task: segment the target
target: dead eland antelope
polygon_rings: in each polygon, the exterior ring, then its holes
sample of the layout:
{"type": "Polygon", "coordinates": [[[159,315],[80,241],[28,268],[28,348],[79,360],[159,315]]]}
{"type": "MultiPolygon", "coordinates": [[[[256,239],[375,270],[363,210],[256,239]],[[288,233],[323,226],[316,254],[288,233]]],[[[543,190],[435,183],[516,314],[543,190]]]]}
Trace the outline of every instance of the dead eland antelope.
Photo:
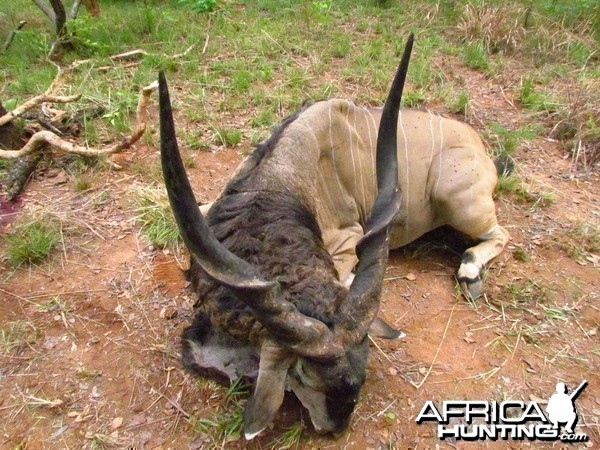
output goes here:
{"type": "Polygon", "coordinates": [[[246,159],[216,202],[199,211],[178,152],[165,76],[160,76],[161,148],[164,176],[172,207],[184,241],[192,254],[189,276],[198,298],[194,323],[183,333],[183,365],[197,373],[233,379],[245,377],[257,380],[244,414],[244,431],[248,440],[268,426],[282,403],[285,388],[291,389],[308,410],[316,431],[339,433],[346,428],[364,382],[368,348],[367,332],[392,339],[400,334],[376,317],[391,233],[391,245],[399,247],[445,222],[486,241],[465,252],[459,275],[466,289],[477,294],[481,289],[480,271],[484,264],[500,252],[508,235],[496,222],[491,193],[497,179],[493,164],[485,155],[481,141],[470,127],[429,113],[398,110],[412,44],[411,35],[383,110],[366,110],[344,100],[322,101],[306,107],[284,121],[278,130],[246,159]],[[345,284],[358,261],[349,289],[345,284]]]}
{"type": "Polygon", "coordinates": [[[364,381],[368,350],[368,333],[373,324],[389,338],[399,335],[382,321],[375,321],[379,306],[381,287],[388,256],[389,225],[398,212],[401,196],[398,189],[397,130],[399,107],[413,41],[411,34],[382,113],[372,169],[377,169],[377,195],[365,217],[365,231],[356,246],[358,265],[349,289],[341,281],[323,240],[320,221],[323,208],[319,192],[325,180],[318,167],[323,147],[338,146],[336,135],[325,141],[319,141],[311,129],[318,120],[320,129],[329,117],[333,121],[318,133],[326,135],[340,126],[344,131],[353,129],[344,117],[355,106],[346,102],[326,102],[309,107],[291,117],[244,162],[204,219],[197,206],[178,151],[170,102],[164,74],[159,75],[161,154],[164,177],[171,205],[182,237],[192,256],[189,276],[199,299],[194,322],[183,334],[183,364],[192,371],[235,379],[241,377],[256,378],[255,388],[244,411],[244,431],[247,439],[251,439],[269,425],[282,403],[286,387],[292,390],[306,408],[316,431],[340,433],[347,427],[364,381]],[[324,107],[327,115],[319,120],[315,113],[324,107]]]}

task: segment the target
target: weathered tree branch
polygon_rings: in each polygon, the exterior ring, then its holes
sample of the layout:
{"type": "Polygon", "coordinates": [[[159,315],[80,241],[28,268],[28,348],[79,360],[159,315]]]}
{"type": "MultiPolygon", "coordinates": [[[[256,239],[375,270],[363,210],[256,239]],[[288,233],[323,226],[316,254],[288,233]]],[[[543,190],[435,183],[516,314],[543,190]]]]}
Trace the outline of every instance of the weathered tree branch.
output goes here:
{"type": "Polygon", "coordinates": [[[49,6],[41,0],[33,0],[33,1],[42,11],[50,20],[54,25],[56,22],[56,16],[54,12],[51,8],[47,7],[49,6]]]}
{"type": "Polygon", "coordinates": [[[54,12],[55,16],[55,26],[57,38],[60,40],[68,33],[65,26],[67,18],[66,13],[62,0],[49,0],[51,6],[54,12]]]}
{"type": "Polygon", "coordinates": [[[149,97],[157,88],[157,83],[155,82],[141,90],[137,108],[137,123],[136,128],[131,135],[127,137],[117,144],[98,149],[81,146],[64,140],[52,132],[46,130],[35,133],[21,150],[0,150],[0,158],[5,159],[15,159],[36,152],[46,144],[66,152],[86,156],[96,156],[107,155],[125,150],[130,147],[142,137],[146,129],[147,115],[146,107],[149,97]]]}
{"type": "Polygon", "coordinates": [[[77,16],[79,9],[81,5],[81,0],[75,0],[72,5],[67,16],[67,20],[71,20],[73,19],[77,16]]]}
{"type": "Polygon", "coordinates": [[[10,32],[5,42],[2,47],[2,53],[6,52],[7,50],[10,46],[12,42],[18,31],[19,31],[25,26],[27,22],[25,21],[20,21],[16,28],[10,32]]]}
{"type": "Polygon", "coordinates": [[[81,98],[81,94],[70,96],[58,96],[47,94],[41,94],[27,101],[13,110],[0,117],[0,127],[10,122],[24,113],[40,104],[49,102],[56,103],[67,103],[79,100],[81,98]]]}
{"type": "MultiPolygon", "coordinates": [[[[23,133],[21,129],[11,122],[3,126],[0,126],[0,149],[8,149],[12,148],[19,147],[25,142],[22,138],[23,133]]],[[[0,102],[0,114],[4,114],[9,113],[0,102]]]]}
{"type": "Polygon", "coordinates": [[[12,201],[22,190],[44,154],[40,153],[37,153],[32,155],[28,155],[16,161],[10,169],[2,181],[3,187],[7,195],[7,200],[12,201]]]}

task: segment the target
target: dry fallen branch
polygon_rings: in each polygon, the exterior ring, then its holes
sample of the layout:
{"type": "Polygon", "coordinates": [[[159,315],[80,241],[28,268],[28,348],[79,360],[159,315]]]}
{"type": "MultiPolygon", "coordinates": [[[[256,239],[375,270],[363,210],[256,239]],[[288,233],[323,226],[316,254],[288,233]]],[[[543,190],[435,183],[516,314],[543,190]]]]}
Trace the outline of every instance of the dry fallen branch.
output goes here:
{"type": "Polygon", "coordinates": [[[0,127],[10,122],[21,115],[40,104],[49,102],[54,103],[67,103],[76,101],[81,98],[81,94],[70,96],[58,96],[46,94],[41,94],[27,101],[13,110],[0,117],[0,127]]]}
{"type": "Polygon", "coordinates": [[[0,150],[0,159],[16,159],[32,153],[42,148],[44,144],[48,144],[65,152],[86,156],[96,156],[107,155],[125,150],[130,147],[141,138],[144,133],[146,128],[147,116],[146,106],[150,96],[157,88],[157,83],[155,82],[141,90],[137,108],[137,122],[136,127],[132,134],[124,139],[120,142],[107,147],[95,149],[75,144],[64,140],[51,131],[39,131],[33,135],[21,150],[0,150]]]}
{"type": "MultiPolygon", "coordinates": [[[[45,144],[49,145],[69,153],[87,156],[95,156],[106,155],[119,152],[130,147],[141,138],[145,130],[146,124],[146,104],[150,95],[158,86],[154,83],[142,89],[137,109],[137,125],[132,134],[118,143],[108,147],[97,149],[82,146],[63,140],[55,132],[46,130],[35,133],[20,150],[0,150],[0,159],[16,159],[35,152],[45,144]]],[[[41,105],[42,111],[48,115],[55,114],[55,119],[65,113],[48,107],[47,103],[66,103],[75,101],[81,98],[80,94],[72,96],[58,96],[53,94],[58,88],[65,75],[81,65],[93,62],[92,58],[72,62],[68,67],[64,68],[49,60],[48,61],[56,66],[57,74],[49,87],[44,93],[29,100],[13,110],[0,117],[0,126],[5,125],[36,106],[41,105]]],[[[110,56],[113,61],[123,60],[150,55],[146,51],[139,49],[134,50],[110,56]]],[[[183,52],[175,55],[170,55],[170,58],[179,58],[188,54],[198,43],[194,43],[183,52]]],[[[107,67],[97,67],[96,70],[106,70],[111,68],[107,67]]],[[[138,63],[129,63],[133,65],[138,63]]]]}
{"type": "MultiPolygon", "coordinates": [[[[140,49],[137,49],[129,51],[110,56],[110,59],[112,60],[135,59],[133,58],[143,57],[151,55],[156,55],[153,53],[149,53],[144,50],[140,49]]],[[[173,59],[180,58],[187,55],[198,43],[193,43],[195,44],[190,45],[186,50],[180,53],[172,55],[163,54],[160,56],[167,57],[173,59]]]]}
{"type": "Polygon", "coordinates": [[[2,48],[1,52],[3,53],[7,51],[17,33],[25,26],[27,22],[25,21],[20,21],[16,28],[10,32],[2,48]]]}

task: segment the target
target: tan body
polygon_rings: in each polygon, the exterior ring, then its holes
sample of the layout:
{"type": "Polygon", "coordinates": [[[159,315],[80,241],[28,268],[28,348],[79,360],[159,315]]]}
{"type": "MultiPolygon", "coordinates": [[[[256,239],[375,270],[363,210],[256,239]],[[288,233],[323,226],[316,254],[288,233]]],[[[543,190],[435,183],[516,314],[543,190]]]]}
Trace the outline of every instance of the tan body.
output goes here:
{"type": "MultiPolygon", "coordinates": [[[[501,252],[508,239],[508,233],[497,223],[492,195],[497,179],[496,169],[476,132],[469,125],[426,111],[402,110],[399,117],[398,142],[399,181],[402,194],[402,207],[393,224],[389,248],[400,248],[441,225],[448,225],[482,242],[466,251],[458,275],[465,293],[474,298],[482,293],[481,271],[485,264],[501,252]]],[[[314,209],[323,234],[325,245],[333,258],[341,281],[348,280],[357,261],[355,250],[377,193],[375,162],[375,149],[381,110],[361,108],[346,100],[332,99],[314,104],[304,111],[284,130],[277,147],[266,163],[264,188],[287,189],[303,193],[309,206],[314,209]],[[268,185],[275,180],[283,186],[268,185]],[[277,176],[269,177],[269,171],[277,172],[277,176]]],[[[205,213],[210,205],[202,207],[205,213]]]]}

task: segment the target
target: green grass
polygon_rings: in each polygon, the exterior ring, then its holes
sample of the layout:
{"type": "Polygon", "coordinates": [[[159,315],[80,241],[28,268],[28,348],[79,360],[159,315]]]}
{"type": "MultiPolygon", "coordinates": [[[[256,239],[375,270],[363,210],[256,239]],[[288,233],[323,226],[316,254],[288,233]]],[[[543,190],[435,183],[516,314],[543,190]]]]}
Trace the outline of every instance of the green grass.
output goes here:
{"type": "Polygon", "coordinates": [[[573,226],[569,234],[575,239],[589,252],[596,252],[600,251],[600,227],[591,223],[582,221],[573,226]]]}
{"type": "Polygon", "coordinates": [[[530,279],[528,280],[519,280],[509,282],[506,286],[506,291],[511,297],[511,302],[510,306],[517,309],[527,309],[532,308],[539,304],[543,303],[548,300],[553,289],[553,288],[535,280],[530,279]]]}
{"type": "Polygon", "coordinates": [[[135,189],[133,193],[135,203],[137,204],[135,221],[140,227],[140,233],[147,238],[150,243],[158,248],[173,248],[177,246],[180,239],[177,225],[171,211],[166,192],[163,188],[159,188],[149,186],[135,189]]]}
{"type": "Polygon", "coordinates": [[[552,97],[552,95],[544,91],[538,86],[537,86],[532,76],[526,75],[521,80],[517,97],[518,101],[526,108],[539,111],[545,111],[549,113],[556,111],[560,105],[557,100],[552,97]]]}
{"type": "MultiPolygon", "coordinates": [[[[524,9],[532,4],[524,0],[508,4],[495,0],[477,3],[468,0],[411,2],[370,1],[366,2],[335,1],[281,2],[266,0],[247,2],[239,8],[229,1],[218,1],[213,12],[199,14],[197,6],[204,1],[150,0],[143,2],[103,2],[101,18],[93,18],[83,12],[69,25],[75,36],[75,50],[63,53],[59,62],[64,67],[74,60],[92,59],[72,72],[56,93],[84,93],[82,101],[63,107],[68,111],[100,105],[106,110],[100,119],[86,119],[83,135],[90,144],[112,142],[129,131],[139,89],[154,80],[159,69],[166,70],[174,87],[174,108],[199,124],[203,137],[216,134],[221,145],[237,146],[249,130],[230,133],[231,125],[222,125],[224,115],[249,114],[248,126],[263,132],[304,101],[333,96],[351,97],[370,105],[379,104],[384,97],[390,77],[404,42],[399,30],[419,30],[411,64],[405,105],[419,108],[444,96],[452,110],[463,115],[469,100],[463,92],[453,92],[451,83],[459,74],[450,74],[438,63],[449,56],[460,56],[467,66],[491,75],[504,73],[504,64],[496,53],[510,54],[512,58],[538,62],[543,55],[566,67],[565,72],[593,78],[598,57],[593,51],[598,28],[593,19],[600,9],[589,0],[568,3],[563,0],[545,0],[532,6],[529,23],[525,26],[524,9]],[[128,62],[139,63],[127,68],[107,56],[139,48],[148,53],[128,62]],[[192,51],[175,59],[173,55],[182,54],[192,45],[192,51]]],[[[20,102],[47,89],[57,70],[44,59],[54,37],[48,20],[26,0],[16,0],[5,5],[0,24],[6,30],[21,19],[29,22],[5,55],[0,70],[0,96],[20,102]]],[[[561,106],[532,76],[523,78],[517,97],[525,108],[538,111],[554,111],[561,106]]],[[[587,129],[587,117],[577,121],[574,130],[581,134],[587,129]]],[[[203,140],[192,141],[189,148],[204,148],[203,140]]],[[[553,85],[556,75],[544,79],[543,86],[553,85]]],[[[593,143],[596,135],[588,131],[584,138],[593,143]]]]}
{"type": "Polygon", "coordinates": [[[514,174],[504,174],[499,177],[495,190],[495,196],[500,196],[509,197],[521,203],[528,204],[531,211],[537,211],[554,204],[556,200],[554,192],[545,191],[537,192],[532,192],[529,186],[526,185],[521,178],[514,174]]]}
{"type": "Polygon", "coordinates": [[[514,258],[521,262],[528,262],[530,259],[530,257],[526,250],[521,246],[517,246],[513,251],[513,254],[514,258]]]}
{"type": "Polygon", "coordinates": [[[469,68],[484,71],[488,70],[490,66],[489,58],[484,46],[480,43],[474,42],[466,45],[464,55],[464,62],[469,68]]]}
{"type": "MultiPolygon", "coordinates": [[[[74,34],[75,50],[58,53],[54,61],[64,67],[77,60],[91,59],[68,74],[57,90],[58,94],[83,93],[81,101],[59,107],[69,112],[101,106],[105,111],[98,117],[85,116],[79,141],[94,145],[117,142],[131,127],[140,88],[155,80],[159,69],[167,72],[185,166],[193,166],[196,154],[185,152],[213,149],[216,144],[247,151],[248,144],[268,136],[271,127],[306,101],[336,96],[353,99],[366,106],[381,106],[409,30],[418,32],[404,99],[404,106],[439,108],[441,102],[456,114],[466,114],[476,127],[494,120],[503,122],[486,125],[485,137],[492,144],[494,156],[516,155],[517,161],[526,145],[545,145],[539,138],[552,137],[562,141],[566,153],[581,138],[584,148],[600,148],[597,85],[600,78],[598,1],[588,0],[517,0],[508,3],[498,0],[352,1],[348,0],[295,2],[275,0],[234,1],[218,0],[212,13],[199,13],[193,8],[203,1],[160,0],[130,1],[101,1],[102,17],[93,19],[84,12],[69,25],[74,34]],[[119,63],[108,56],[140,48],[147,54],[119,63]],[[482,90],[484,76],[493,88],[500,88],[509,103],[504,103],[498,90],[482,90]],[[510,109],[515,108],[507,118],[497,108],[510,109]],[[579,86],[579,101],[569,86],[579,86]],[[478,16],[467,12],[468,4],[477,10],[478,16]]],[[[20,19],[29,21],[6,54],[0,56],[0,97],[16,105],[46,90],[57,71],[45,58],[53,39],[53,31],[44,16],[27,0],[4,1],[0,15],[0,40],[20,19]]],[[[179,235],[163,190],[157,158],[156,97],[150,104],[151,118],[144,149],[140,143],[128,173],[153,186],[130,194],[137,204],[133,212],[142,235],[155,247],[178,246],[179,235]]],[[[246,395],[216,391],[224,406],[194,413],[193,430],[209,434],[217,444],[240,438],[242,413],[246,395]]],[[[13,251],[23,254],[10,263],[17,266],[42,261],[59,245],[58,227],[46,220],[27,232],[15,227],[30,240],[11,234],[2,239],[4,256],[13,251]]],[[[533,209],[551,207],[556,198],[553,192],[536,192],[516,174],[499,179],[497,193],[533,209]]],[[[582,260],[599,247],[598,229],[587,222],[564,231],[570,253],[582,260]]],[[[524,310],[548,293],[542,285],[517,279],[507,288],[510,306],[524,310]]],[[[13,350],[35,340],[36,332],[24,324],[2,324],[2,346],[13,350]]],[[[288,430],[278,430],[278,438],[263,447],[293,448],[302,437],[302,424],[288,430]]],[[[72,173],[74,189],[83,193],[94,186],[94,174],[87,167],[72,173]]],[[[89,205],[90,209],[117,200],[119,193],[100,192],[89,205]]],[[[558,321],[568,312],[549,305],[543,316],[558,321]]],[[[66,307],[53,300],[42,306],[44,312],[62,313],[66,307]]],[[[539,328],[525,326],[523,332],[532,343],[542,335],[539,328]]],[[[512,254],[517,261],[528,261],[528,248],[516,247],[512,254]]],[[[94,434],[93,445],[108,447],[107,435],[94,434]]]]}
{"type": "Polygon", "coordinates": [[[227,128],[219,128],[215,130],[216,132],[215,136],[218,143],[225,146],[232,148],[236,147],[240,143],[242,139],[242,134],[240,130],[227,128]]]}
{"type": "MultiPolygon", "coordinates": [[[[229,387],[223,394],[223,403],[218,412],[216,412],[209,417],[192,417],[190,421],[193,429],[199,433],[205,433],[212,437],[215,443],[219,442],[225,444],[240,440],[243,430],[243,419],[245,400],[249,393],[247,384],[246,386],[239,380],[232,383],[229,387]]],[[[219,392],[224,388],[218,387],[219,392]]]]}
{"type": "Polygon", "coordinates": [[[7,258],[12,267],[16,267],[38,263],[46,259],[61,239],[60,234],[60,224],[46,218],[38,221],[17,226],[3,237],[6,248],[6,252],[7,258]]]}
{"type": "Polygon", "coordinates": [[[450,106],[451,111],[458,114],[466,114],[469,106],[470,98],[469,93],[463,90],[458,92],[457,96],[455,98],[452,102],[450,106]]]}
{"type": "Polygon", "coordinates": [[[539,136],[542,131],[542,127],[534,124],[525,126],[515,129],[507,129],[496,122],[491,122],[484,133],[487,140],[491,141],[493,154],[497,157],[502,155],[507,156],[513,155],[523,141],[531,140],[539,136]]]}
{"type": "Polygon", "coordinates": [[[304,427],[301,422],[300,424],[287,428],[275,439],[269,443],[266,447],[268,449],[277,450],[281,450],[294,449],[298,448],[304,427]]]}
{"type": "Polygon", "coordinates": [[[418,108],[422,106],[427,100],[427,96],[423,90],[417,88],[417,90],[406,92],[403,96],[402,100],[405,107],[412,108],[418,108]]]}
{"type": "Polygon", "coordinates": [[[39,330],[34,326],[32,322],[21,320],[3,323],[0,329],[0,353],[4,354],[15,351],[32,344],[36,342],[40,335],[39,330]]]}
{"type": "Polygon", "coordinates": [[[566,234],[567,238],[565,245],[567,253],[571,258],[582,261],[590,254],[597,254],[600,250],[600,227],[594,224],[585,221],[581,221],[571,225],[566,234]]]}

